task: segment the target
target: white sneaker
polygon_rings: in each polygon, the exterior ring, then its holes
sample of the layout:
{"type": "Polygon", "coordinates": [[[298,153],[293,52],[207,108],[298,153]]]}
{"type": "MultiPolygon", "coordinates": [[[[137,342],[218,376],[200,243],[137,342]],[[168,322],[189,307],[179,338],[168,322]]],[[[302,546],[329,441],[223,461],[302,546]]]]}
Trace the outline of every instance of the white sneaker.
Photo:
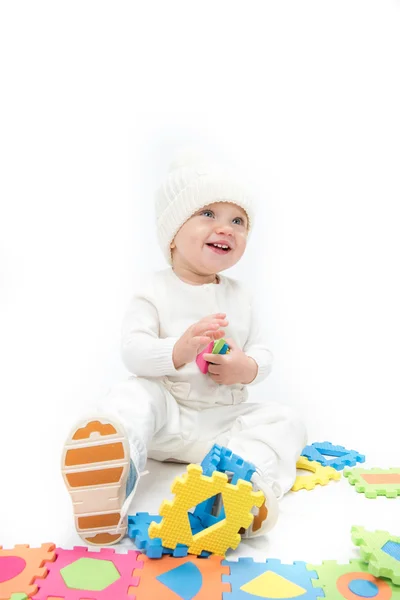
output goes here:
{"type": "Polygon", "coordinates": [[[274,483],[270,486],[265,482],[256,471],[251,478],[251,482],[253,483],[254,491],[262,491],[265,497],[265,501],[260,508],[255,507],[253,510],[254,515],[254,519],[251,525],[245,530],[240,531],[242,538],[250,538],[265,534],[271,530],[275,525],[278,519],[279,511],[278,499],[282,498],[282,494],[278,484],[274,483]]]}
{"type": "Polygon", "coordinates": [[[76,530],[82,539],[89,545],[109,545],[117,543],[127,534],[127,520],[126,513],[139,479],[139,475],[127,499],[126,494],[126,487],[130,466],[130,450],[127,437],[122,425],[116,421],[97,416],[78,422],[67,438],[62,455],[62,474],[73,503],[76,530]]]}

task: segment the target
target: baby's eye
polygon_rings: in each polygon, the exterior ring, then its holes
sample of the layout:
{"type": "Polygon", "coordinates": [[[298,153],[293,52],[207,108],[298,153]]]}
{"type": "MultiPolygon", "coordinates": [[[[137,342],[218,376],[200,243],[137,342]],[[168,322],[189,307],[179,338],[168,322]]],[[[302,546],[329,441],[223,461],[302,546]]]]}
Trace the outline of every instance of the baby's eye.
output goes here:
{"type": "Polygon", "coordinates": [[[200,214],[205,214],[210,213],[208,214],[212,214],[214,213],[210,210],[205,210],[200,214]]]}
{"type": "Polygon", "coordinates": [[[239,220],[241,225],[242,223],[243,225],[243,219],[240,217],[238,217],[233,220],[235,221],[239,220]]]}

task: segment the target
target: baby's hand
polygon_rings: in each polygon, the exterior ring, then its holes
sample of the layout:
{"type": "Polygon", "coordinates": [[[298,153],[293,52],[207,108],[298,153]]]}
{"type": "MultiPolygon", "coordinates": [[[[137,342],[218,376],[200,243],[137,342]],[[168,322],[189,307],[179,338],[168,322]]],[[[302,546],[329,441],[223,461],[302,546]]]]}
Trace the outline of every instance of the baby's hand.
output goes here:
{"type": "Polygon", "coordinates": [[[230,352],[224,355],[207,353],[203,354],[203,358],[209,363],[208,370],[208,374],[216,383],[228,385],[239,384],[247,384],[252,382],[255,378],[258,372],[258,366],[255,360],[245,354],[231,338],[225,340],[229,346],[230,352]]]}
{"type": "Polygon", "coordinates": [[[175,344],[172,357],[175,368],[178,369],[184,365],[195,360],[198,354],[212,341],[218,340],[224,336],[224,330],[219,328],[228,326],[226,318],[226,313],[218,313],[205,317],[196,323],[190,326],[178,340],[175,344]]]}

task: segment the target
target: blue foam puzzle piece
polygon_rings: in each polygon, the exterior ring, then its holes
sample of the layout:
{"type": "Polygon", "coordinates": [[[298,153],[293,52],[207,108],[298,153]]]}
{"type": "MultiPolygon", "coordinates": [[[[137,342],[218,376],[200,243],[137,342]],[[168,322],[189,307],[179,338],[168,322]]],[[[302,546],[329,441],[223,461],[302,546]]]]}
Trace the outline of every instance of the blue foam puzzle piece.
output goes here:
{"type": "MultiPolygon", "coordinates": [[[[255,466],[251,462],[243,460],[241,457],[234,453],[229,449],[215,443],[202,462],[201,466],[204,474],[210,477],[215,470],[232,474],[231,484],[236,484],[239,479],[250,481],[253,474],[256,470],[255,466]]],[[[212,514],[212,509],[217,498],[214,496],[199,504],[194,511],[194,515],[199,518],[205,528],[209,527],[219,522],[225,518],[225,511],[223,505],[218,516],[212,514]]]]}
{"type": "MultiPolygon", "coordinates": [[[[160,538],[150,538],[148,534],[149,525],[153,521],[157,523],[161,522],[162,518],[160,515],[154,515],[144,512],[140,512],[136,514],[128,517],[128,536],[132,539],[137,547],[139,549],[150,558],[161,558],[165,554],[171,555],[175,557],[184,557],[188,555],[188,546],[183,544],[178,544],[174,550],[163,546],[160,538]]],[[[199,519],[193,513],[188,513],[191,528],[194,534],[198,533],[204,529],[199,519]]],[[[205,557],[210,556],[209,552],[203,551],[200,556],[205,557]]]]}
{"type": "MultiPolygon", "coordinates": [[[[305,562],[297,561],[290,565],[282,564],[280,560],[274,559],[269,559],[264,562],[254,562],[252,558],[240,558],[237,562],[224,560],[220,564],[229,567],[230,571],[230,575],[222,575],[222,581],[231,584],[231,592],[223,592],[223,600],[248,600],[254,596],[240,589],[242,587],[269,571],[270,571],[289,581],[303,588],[306,591],[297,597],[302,600],[317,600],[318,597],[324,597],[325,595],[322,589],[313,586],[312,579],[318,579],[317,572],[307,569],[305,562]]],[[[283,596],[279,600],[286,600],[283,596]]],[[[262,597],[268,599],[267,595],[262,597]]],[[[291,600],[297,598],[292,596],[291,600]]]]}
{"type": "Polygon", "coordinates": [[[343,469],[345,466],[352,467],[358,462],[361,463],[365,462],[365,456],[354,450],[350,450],[338,445],[334,445],[329,442],[316,442],[305,447],[302,452],[302,456],[304,456],[310,460],[319,462],[323,466],[329,466],[334,468],[339,471],[343,469]],[[330,459],[326,458],[326,456],[331,456],[334,458],[330,459]]]}
{"type": "Polygon", "coordinates": [[[214,471],[218,469],[218,466],[221,460],[221,454],[222,446],[218,445],[219,444],[214,444],[210,450],[204,458],[201,463],[203,474],[207,476],[211,476],[214,471]]]}

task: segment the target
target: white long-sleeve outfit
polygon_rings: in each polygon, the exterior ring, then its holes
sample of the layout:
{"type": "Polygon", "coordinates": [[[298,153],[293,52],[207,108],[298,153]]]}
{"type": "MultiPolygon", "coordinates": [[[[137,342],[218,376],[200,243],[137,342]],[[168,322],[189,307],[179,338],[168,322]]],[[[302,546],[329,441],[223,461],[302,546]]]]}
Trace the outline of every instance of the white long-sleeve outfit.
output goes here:
{"type": "Polygon", "coordinates": [[[170,268],[143,276],[131,301],[122,326],[122,359],[132,376],[112,388],[99,407],[102,413],[116,416],[124,425],[129,437],[132,457],[140,471],[144,468],[147,456],[162,461],[170,459],[186,462],[200,462],[215,442],[228,447],[245,459],[254,463],[261,476],[274,487],[278,495],[290,490],[296,475],[296,462],[306,442],[306,436],[303,424],[290,408],[279,403],[265,401],[255,403],[248,400],[247,384],[221,385],[214,382],[208,374],[201,373],[195,361],[175,370],[172,358],[174,345],[188,327],[208,315],[224,312],[230,324],[224,329],[226,338],[232,338],[241,349],[258,363],[257,377],[248,385],[252,386],[264,380],[270,372],[273,358],[263,339],[261,320],[253,305],[252,294],[238,280],[219,274],[220,283],[193,285],[182,281],[170,268]]]}

